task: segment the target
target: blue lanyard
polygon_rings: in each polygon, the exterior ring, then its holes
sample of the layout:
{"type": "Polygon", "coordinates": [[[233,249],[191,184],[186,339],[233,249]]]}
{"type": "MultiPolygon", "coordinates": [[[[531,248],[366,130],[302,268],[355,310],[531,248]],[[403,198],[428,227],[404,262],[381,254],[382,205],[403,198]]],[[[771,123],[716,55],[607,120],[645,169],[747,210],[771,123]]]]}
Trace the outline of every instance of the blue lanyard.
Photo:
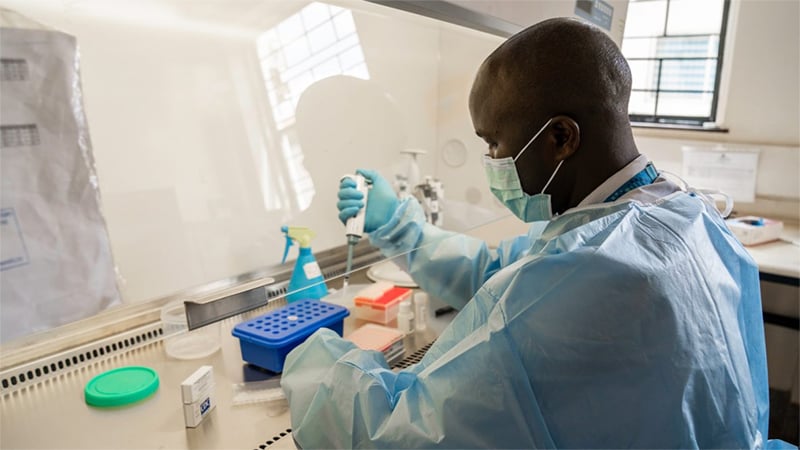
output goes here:
{"type": "Polygon", "coordinates": [[[648,163],[645,168],[634,176],[603,201],[606,202],[613,202],[630,191],[637,188],[651,184],[655,181],[658,176],[658,173],[652,163],[648,163]]]}

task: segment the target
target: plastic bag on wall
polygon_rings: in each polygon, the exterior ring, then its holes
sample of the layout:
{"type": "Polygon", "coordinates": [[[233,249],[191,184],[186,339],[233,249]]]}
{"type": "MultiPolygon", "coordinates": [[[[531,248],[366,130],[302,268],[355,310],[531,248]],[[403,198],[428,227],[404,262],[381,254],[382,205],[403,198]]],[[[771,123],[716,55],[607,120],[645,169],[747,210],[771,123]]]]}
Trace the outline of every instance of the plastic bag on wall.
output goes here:
{"type": "Polygon", "coordinates": [[[83,108],[76,39],[64,33],[41,29],[18,28],[15,23],[14,28],[1,26],[0,97],[0,171],[2,175],[0,195],[0,338],[2,342],[88,317],[121,302],[105,221],[101,213],[99,194],[87,123],[83,108]]]}

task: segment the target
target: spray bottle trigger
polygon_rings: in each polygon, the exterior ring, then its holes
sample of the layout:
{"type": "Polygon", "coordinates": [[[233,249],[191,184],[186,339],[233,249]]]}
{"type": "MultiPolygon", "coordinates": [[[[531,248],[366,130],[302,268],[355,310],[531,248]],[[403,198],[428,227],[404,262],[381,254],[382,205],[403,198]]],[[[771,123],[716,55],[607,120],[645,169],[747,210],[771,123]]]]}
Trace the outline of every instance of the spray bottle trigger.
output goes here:
{"type": "Polygon", "coordinates": [[[284,264],[288,255],[289,250],[290,248],[293,244],[292,239],[288,234],[288,227],[286,226],[282,226],[280,231],[284,232],[286,239],[286,243],[282,259],[281,264],[284,264]]]}

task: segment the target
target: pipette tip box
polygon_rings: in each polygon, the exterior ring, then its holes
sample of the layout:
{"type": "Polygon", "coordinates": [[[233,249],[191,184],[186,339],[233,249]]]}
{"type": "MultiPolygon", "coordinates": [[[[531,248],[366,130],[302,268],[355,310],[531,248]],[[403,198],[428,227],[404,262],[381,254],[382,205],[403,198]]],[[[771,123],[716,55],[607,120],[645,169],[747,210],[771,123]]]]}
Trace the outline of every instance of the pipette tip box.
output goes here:
{"type": "Polygon", "coordinates": [[[236,325],[232,331],[233,336],[239,338],[242,357],[247,362],[274,372],[282,372],[286,355],[319,328],[328,328],[342,336],[344,318],[350,315],[346,308],[317,300],[308,299],[299,301],[236,325]]]}
{"type": "Polygon", "coordinates": [[[354,299],[356,317],[363,320],[385,324],[389,323],[397,318],[400,303],[404,300],[411,298],[412,289],[397,287],[389,283],[376,283],[375,285],[361,291],[354,299]]]}
{"type": "Polygon", "coordinates": [[[365,324],[349,334],[346,338],[362,349],[369,350],[375,350],[383,353],[388,364],[390,365],[399,360],[404,356],[404,333],[396,329],[374,324],[365,324]]]}

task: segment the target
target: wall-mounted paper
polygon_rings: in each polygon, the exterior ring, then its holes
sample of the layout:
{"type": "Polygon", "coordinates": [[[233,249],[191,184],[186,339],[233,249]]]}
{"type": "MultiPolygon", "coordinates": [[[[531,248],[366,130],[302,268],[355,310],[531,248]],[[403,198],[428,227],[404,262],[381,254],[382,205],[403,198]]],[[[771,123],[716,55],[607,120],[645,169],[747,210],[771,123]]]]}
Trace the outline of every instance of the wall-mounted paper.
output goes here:
{"type": "Polygon", "coordinates": [[[691,187],[717,189],[733,197],[734,201],[753,202],[755,198],[756,177],[758,166],[759,149],[732,149],[720,146],[707,148],[683,146],[683,164],[682,168],[683,176],[691,187]]]}

